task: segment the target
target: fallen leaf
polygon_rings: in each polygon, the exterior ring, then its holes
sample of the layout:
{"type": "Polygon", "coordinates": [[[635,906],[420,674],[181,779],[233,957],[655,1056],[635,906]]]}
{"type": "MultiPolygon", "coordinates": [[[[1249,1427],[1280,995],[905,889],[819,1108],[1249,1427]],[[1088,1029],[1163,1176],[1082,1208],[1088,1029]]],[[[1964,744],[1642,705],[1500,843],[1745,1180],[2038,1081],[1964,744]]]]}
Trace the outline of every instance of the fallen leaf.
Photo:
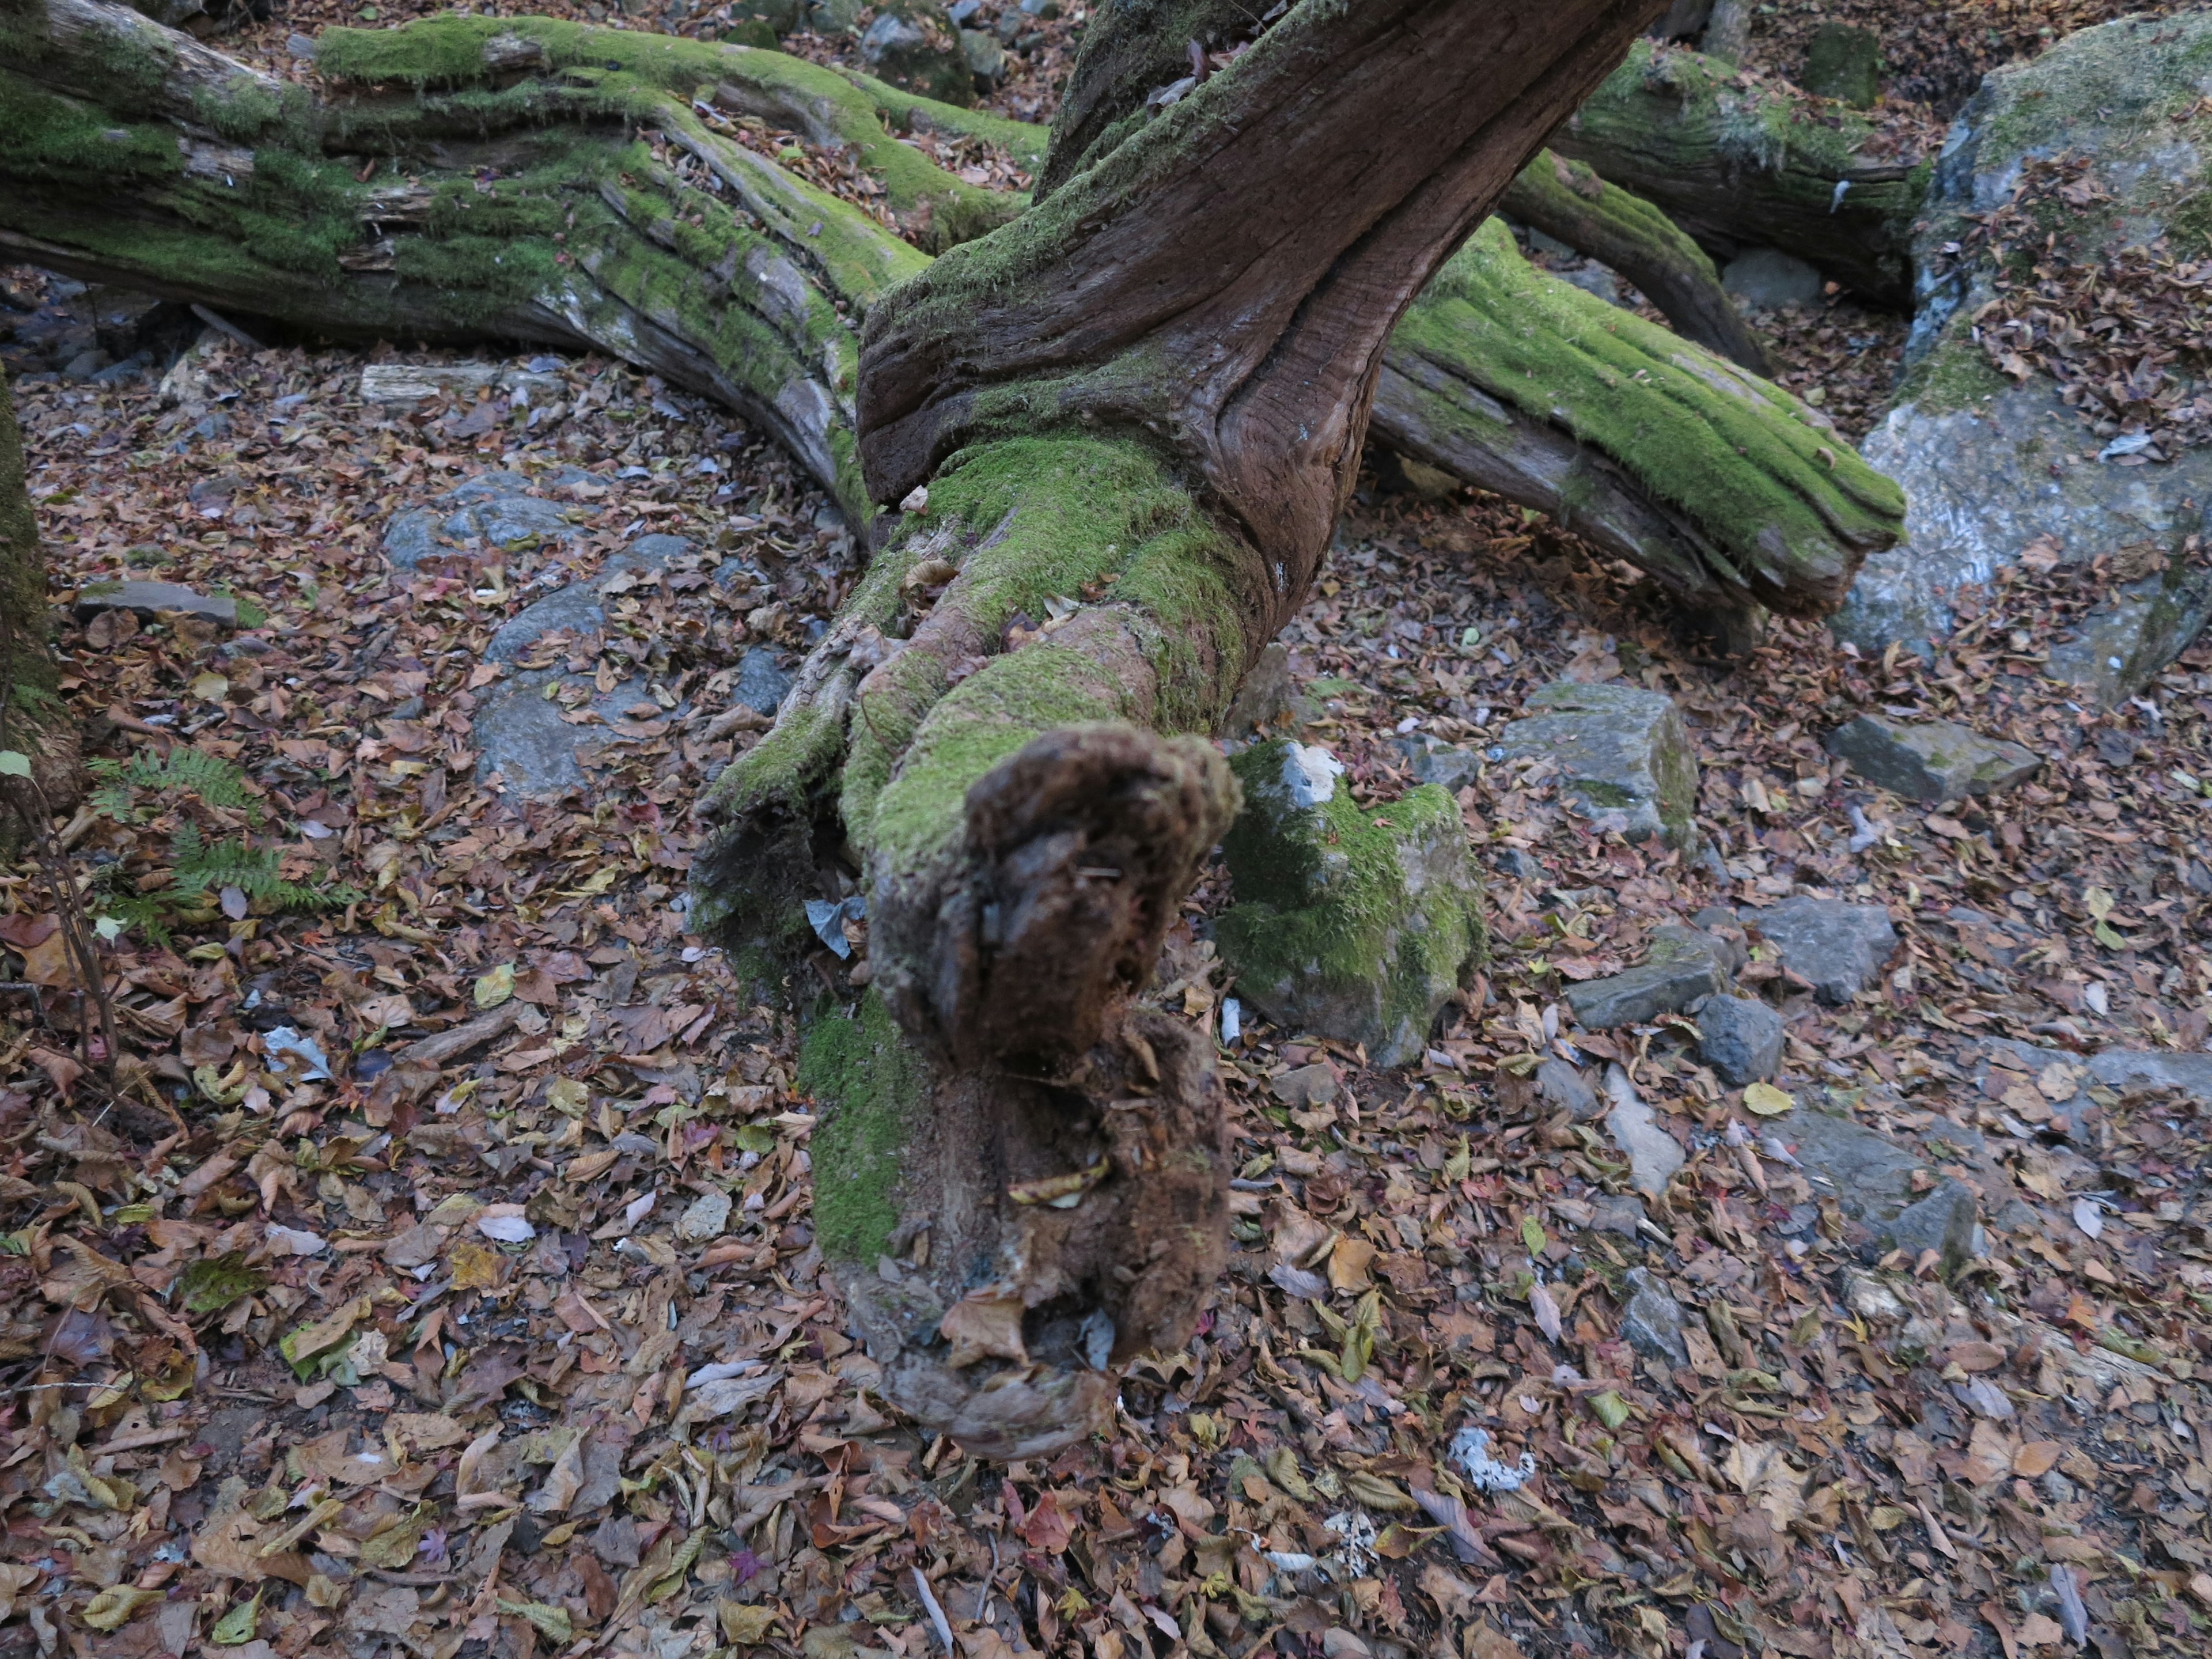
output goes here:
{"type": "Polygon", "coordinates": [[[1021,1333],[1022,1305],[1018,1297],[986,1291],[971,1293],[953,1304],[939,1322],[939,1331],[953,1346],[947,1364],[954,1369],[961,1369],[989,1358],[1000,1358],[1026,1364],[1028,1357],[1021,1333]]]}
{"type": "Polygon", "coordinates": [[[1793,1097],[1786,1091],[1765,1081],[1754,1081],[1744,1089],[1743,1103],[1747,1110],[1762,1116],[1776,1116],[1792,1110],[1796,1103],[1793,1097]]]}

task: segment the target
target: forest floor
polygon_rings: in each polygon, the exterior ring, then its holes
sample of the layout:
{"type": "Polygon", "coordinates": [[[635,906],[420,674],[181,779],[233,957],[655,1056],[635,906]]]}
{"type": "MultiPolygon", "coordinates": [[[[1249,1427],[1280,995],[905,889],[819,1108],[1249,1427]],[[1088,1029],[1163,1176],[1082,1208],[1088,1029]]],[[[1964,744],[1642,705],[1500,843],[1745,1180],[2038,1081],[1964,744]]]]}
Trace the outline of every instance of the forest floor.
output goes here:
{"type": "MultiPolygon", "coordinates": [[[[1252,1024],[1222,1057],[1242,1176],[1231,1272],[1189,1347],[1133,1367],[1115,1429],[1048,1463],[990,1465],[914,1432],[874,1392],[809,1230],[811,1101],[793,1090],[794,1024],[745,994],[684,921],[693,799],[759,724],[723,716],[748,651],[796,653],[858,573],[849,539],[780,451],[724,414],[601,360],[521,362],[536,393],[395,410],[360,398],[366,353],[215,341],[170,387],[33,379],[15,387],[58,602],[96,579],[152,578],[236,599],[237,623],[70,620],[60,640],[70,696],[112,766],[60,835],[85,914],[126,925],[101,947],[119,1036],[109,1093],[45,870],[0,877],[0,1577],[5,1654],[520,1659],[775,1647],[819,1656],[941,1649],[915,1571],[963,1651],[1738,1657],[2202,1654],[2212,1635],[2211,1416],[2194,1370],[2212,1364],[2212,1229],[2203,1102],[2136,1091],[2075,1124],[2055,1111],[2098,1051],[2204,1049],[2212,651],[2200,647],[2117,712],[2087,710],[2035,670],[2087,596],[2046,577],[1998,590],[1937,658],[1865,661],[1796,623],[1733,665],[1686,647],[1649,584],[1501,502],[1362,489],[1316,598],[1289,630],[1294,719],[1375,799],[1409,781],[1400,738],[1424,732],[1486,753],[1534,689],[1562,677],[1667,690],[1691,725],[1711,857],[1687,861],[1595,835],[1522,769],[1491,763],[1461,797],[1491,888],[1492,962],[1417,1069],[1382,1073],[1342,1046],[1252,1024]],[[1635,963],[1656,925],[1807,892],[1886,906],[1904,944],[1878,988],[1837,1009],[1766,962],[1745,975],[1790,1021],[1782,1091],[1884,1133],[1978,1192],[1986,1249],[1947,1281],[1933,1260],[1875,1256],[1788,1158],[1796,1118],[1716,1079],[1677,1023],[1599,1036],[1571,1029],[1565,985],[1635,963]],[[614,598],[606,631],[570,653],[603,687],[647,686],[618,716],[571,710],[588,787],[545,802],[476,776],[470,715],[501,677],[484,647],[501,622],[649,532],[696,547],[614,598]],[[1860,709],[1954,719],[2042,756],[2040,774],[2002,798],[1930,812],[1860,783],[1820,741],[1860,709]],[[582,532],[555,545],[459,548],[403,572],[379,550],[393,515],[491,470],[531,477],[582,532]],[[1691,1155],[1664,1202],[1637,1203],[1603,1130],[1550,1109],[1525,1080],[1537,1057],[1618,1062],[1691,1155]],[[1695,1313],[1680,1367],[1631,1352],[1620,1324],[1638,1268],[1695,1313]],[[1471,1427],[1526,1484],[1486,1494],[1452,1446],[1471,1427]],[[1990,1069],[2006,1039],[2069,1057],[2036,1074],[1990,1069]],[[1465,1499],[1441,1528],[1413,1491],[1465,1499]]],[[[1880,414],[1864,323],[1797,317],[1778,343],[1853,428],[1880,414]]],[[[1155,996],[1212,1030],[1234,993],[1205,937],[1228,884],[1212,872],[1171,939],[1155,996]]],[[[826,955],[798,994],[846,989],[826,955]]]]}

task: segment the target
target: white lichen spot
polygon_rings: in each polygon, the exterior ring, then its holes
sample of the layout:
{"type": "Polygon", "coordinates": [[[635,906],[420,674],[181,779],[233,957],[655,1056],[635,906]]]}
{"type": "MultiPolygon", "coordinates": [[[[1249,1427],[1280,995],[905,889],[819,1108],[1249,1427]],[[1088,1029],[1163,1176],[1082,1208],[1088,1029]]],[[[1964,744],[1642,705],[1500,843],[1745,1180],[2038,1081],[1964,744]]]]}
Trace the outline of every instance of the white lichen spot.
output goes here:
{"type": "Polygon", "coordinates": [[[1469,1426],[1458,1431],[1449,1445],[1450,1455],[1472,1485],[1486,1493],[1516,1491],[1536,1474],[1534,1454],[1523,1453],[1516,1465],[1507,1465],[1489,1454],[1489,1433],[1482,1428],[1469,1426]]]}
{"type": "Polygon", "coordinates": [[[1285,745],[1281,779],[1294,807],[1305,808],[1323,805],[1332,799],[1335,792],[1335,781],[1346,769],[1325,747],[1290,743],[1285,745]]]}

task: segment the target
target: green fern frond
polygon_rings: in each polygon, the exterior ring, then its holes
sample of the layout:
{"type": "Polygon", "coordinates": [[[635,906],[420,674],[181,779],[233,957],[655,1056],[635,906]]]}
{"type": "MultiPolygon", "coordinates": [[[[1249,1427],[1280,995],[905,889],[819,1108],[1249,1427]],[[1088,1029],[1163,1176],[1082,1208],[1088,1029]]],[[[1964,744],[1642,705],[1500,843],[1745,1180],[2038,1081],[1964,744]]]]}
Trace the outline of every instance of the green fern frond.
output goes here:
{"type": "Polygon", "coordinates": [[[244,810],[253,822],[258,816],[242,769],[231,762],[197,748],[178,745],[164,757],[141,750],[127,763],[103,760],[92,762],[92,769],[100,781],[92,798],[95,809],[108,816],[126,821],[136,816],[136,792],[161,794],[175,790],[190,795],[211,807],[244,810]]]}

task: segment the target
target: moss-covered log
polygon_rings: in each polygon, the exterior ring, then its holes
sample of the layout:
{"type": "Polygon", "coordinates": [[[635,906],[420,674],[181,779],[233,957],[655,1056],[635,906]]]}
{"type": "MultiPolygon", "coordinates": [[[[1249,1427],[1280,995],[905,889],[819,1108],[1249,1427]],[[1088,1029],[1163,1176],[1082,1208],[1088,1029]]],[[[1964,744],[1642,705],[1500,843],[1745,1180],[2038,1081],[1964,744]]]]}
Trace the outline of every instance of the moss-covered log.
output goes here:
{"type": "MultiPolygon", "coordinates": [[[[50,650],[46,559],[27,489],[23,449],[5,376],[0,374],[0,749],[27,756],[33,780],[51,805],[71,803],[79,793],[77,740],[57,696],[59,673],[50,650]]],[[[0,780],[6,799],[29,805],[33,797],[12,779],[0,780]]],[[[15,844],[16,826],[0,820],[0,844],[15,844]]]]}
{"type": "Polygon", "coordinates": [[[1504,213],[1618,271],[1652,301],[1679,333],[1761,376],[1773,373],[1768,352],[1722,286],[1717,270],[1702,248],[1656,206],[1601,178],[1587,164],[1570,161],[1547,150],[1524,168],[1500,203],[1504,213]]]}
{"type": "Polygon", "coordinates": [[[1646,40],[1638,43],[1622,65],[1551,139],[1555,152],[1589,164],[1602,178],[1656,204],[1708,250],[1723,258],[1748,247],[1773,246],[1803,258],[1845,287],[1901,309],[1911,304],[1911,226],[1924,194],[1931,162],[1897,163],[1863,156],[1875,130],[1859,112],[1774,81],[1745,81],[1731,64],[1695,52],[1646,40]]]}
{"type": "Polygon", "coordinates": [[[1905,504],[1897,486],[1863,464],[1820,411],[1663,329],[1529,267],[1501,224],[1480,230],[1429,285],[1395,334],[1376,395],[1376,431],[1396,449],[1507,497],[1546,510],[1567,526],[1658,576],[1693,609],[1717,613],[1726,631],[1753,605],[1797,615],[1821,615],[1838,605],[1865,555],[1899,539],[1905,504]]]}

